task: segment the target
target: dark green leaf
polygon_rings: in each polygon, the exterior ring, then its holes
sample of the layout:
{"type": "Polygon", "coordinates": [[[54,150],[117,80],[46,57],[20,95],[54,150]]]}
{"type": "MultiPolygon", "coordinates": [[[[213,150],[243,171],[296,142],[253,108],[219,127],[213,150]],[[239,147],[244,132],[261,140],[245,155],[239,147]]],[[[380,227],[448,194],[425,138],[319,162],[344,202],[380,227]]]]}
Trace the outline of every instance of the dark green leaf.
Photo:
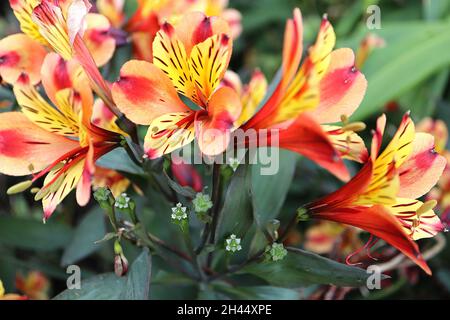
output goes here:
{"type": "Polygon", "coordinates": [[[0,218],[0,244],[11,246],[23,249],[29,249],[41,251],[50,251],[62,248],[68,245],[72,237],[72,231],[68,226],[51,219],[45,224],[39,221],[21,218],[9,217],[4,216],[0,218]]]}
{"type": "Polygon", "coordinates": [[[125,149],[121,148],[116,148],[116,149],[108,153],[102,157],[97,161],[97,165],[107,168],[125,172],[133,174],[143,174],[144,172],[141,167],[137,166],[130,158],[125,149]]]}
{"type": "MultiPolygon", "coordinates": [[[[363,102],[354,115],[354,119],[364,119],[372,115],[382,109],[387,102],[396,99],[409,90],[434,73],[443,69],[450,65],[450,56],[441,53],[450,51],[450,33],[443,30],[449,30],[450,26],[447,22],[447,24],[436,24],[426,27],[422,24],[422,28],[415,32],[408,30],[408,34],[401,38],[402,33],[401,29],[396,30],[394,26],[388,27],[390,31],[397,31],[397,34],[386,40],[387,44],[385,48],[375,51],[370,57],[363,70],[368,80],[369,85],[363,102]]],[[[403,30],[408,29],[408,24],[404,24],[403,30]]],[[[383,32],[379,31],[380,34],[383,38],[383,32]]]]}
{"type": "Polygon", "coordinates": [[[94,210],[87,214],[81,221],[75,230],[73,237],[69,245],[65,249],[60,263],[64,266],[72,264],[88,256],[97,250],[101,248],[101,245],[94,243],[105,235],[106,229],[103,211],[99,209],[98,210],[94,210]]]}
{"type": "Polygon", "coordinates": [[[277,287],[267,286],[260,286],[238,287],[234,287],[222,285],[216,285],[214,290],[225,293],[229,297],[233,299],[244,300],[294,300],[299,299],[300,295],[297,291],[290,289],[277,287]]]}
{"type": "Polygon", "coordinates": [[[184,187],[180,185],[169,177],[167,173],[164,171],[163,171],[166,178],[170,187],[177,193],[185,197],[193,199],[196,195],[196,191],[191,187],[187,186],[184,186],[184,187]]]}
{"type": "Polygon", "coordinates": [[[221,214],[221,219],[218,230],[219,239],[228,234],[234,234],[238,236],[238,238],[243,238],[252,224],[253,222],[253,212],[251,188],[251,167],[247,164],[241,164],[238,168],[232,178],[226,193],[224,205],[221,214]]]}
{"type": "Polygon", "coordinates": [[[269,220],[277,217],[279,212],[283,205],[294,175],[298,154],[284,150],[276,150],[272,149],[272,151],[268,150],[268,152],[279,152],[279,160],[277,173],[273,175],[261,175],[263,164],[257,164],[252,167],[252,188],[255,219],[262,225],[266,224],[269,220]]]}
{"type": "Polygon", "coordinates": [[[253,264],[243,269],[243,272],[249,273],[259,277],[276,286],[295,288],[313,284],[330,284],[338,286],[359,286],[364,285],[368,275],[364,269],[348,266],[329,259],[316,254],[298,249],[291,248],[286,256],[283,260],[275,262],[262,262],[253,264]]]}
{"type": "Polygon", "coordinates": [[[151,254],[150,256],[149,251],[146,247],[141,254],[133,263],[131,267],[127,276],[126,286],[121,296],[122,299],[129,300],[148,300],[149,296],[150,283],[151,273],[151,254]]]}
{"type": "Polygon", "coordinates": [[[66,290],[53,298],[56,300],[120,300],[123,288],[127,281],[126,277],[119,277],[113,273],[108,273],[95,276],[86,280],[81,280],[81,289],[66,290]]]}

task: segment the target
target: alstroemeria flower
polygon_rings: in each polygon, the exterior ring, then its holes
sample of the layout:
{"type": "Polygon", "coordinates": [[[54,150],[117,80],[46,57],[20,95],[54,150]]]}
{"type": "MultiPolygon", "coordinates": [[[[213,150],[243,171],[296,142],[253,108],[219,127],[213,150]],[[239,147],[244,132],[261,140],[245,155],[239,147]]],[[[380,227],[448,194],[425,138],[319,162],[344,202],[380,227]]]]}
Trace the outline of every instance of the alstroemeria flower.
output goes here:
{"type": "MultiPolygon", "coordinates": [[[[286,27],[280,81],[271,95],[266,98],[267,85],[263,75],[258,71],[248,85],[251,89],[249,93],[242,95],[243,109],[240,120],[242,130],[278,130],[279,146],[301,154],[311,159],[343,180],[347,180],[349,175],[341,158],[346,158],[363,163],[367,158],[367,151],[361,138],[353,132],[363,124],[354,125],[350,124],[343,126],[329,125],[349,116],[359,105],[365,93],[367,83],[364,77],[354,66],[355,58],[351,49],[340,49],[333,51],[335,36],[332,26],[326,18],[323,19],[315,44],[309,49],[309,53],[300,67],[302,52],[302,23],[300,11],[296,8],[293,20],[288,20],[286,27]],[[264,100],[263,106],[258,105],[264,100]]],[[[236,88],[240,86],[232,79],[225,79],[224,85],[236,88]]],[[[272,145],[270,136],[266,141],[257,141],[258,146],[272,145]]]]}
{"type": "Polygon", "coordinates": [[[446,124],[441,120],[434,120],[430,118],[424,118],[417,126],[417,131],[429,133],[435,137],[435,150],[440,154],[447,159],[447,165],[437,185],[427,194],[426,199],[429,200],[436,200],[442,213],[441,218],[445,223],[450,223],[450,168],[448,164],[450,160],[450,153],[446,148],[448,137],[448,130],[446,124]]]}
{"type": "Polygon", "coordinates": [[[98,12],[106,17],[115,28],[119,28],[123,25],[125,21],[125,17],[124,8],[125,0],[97,0],[96,5],[98,12]]]}
{"type": "Polygon", "coordinates": [[[39,83],[41,79],[40,75],[41,67],[47,52],[41,44],[24,34],[17,34],[11,35],[0,40],[0,76],[2,80],[9,84],[14,84],[22,73],[25,72],[29,75],[30,81],[34,84],[39,83]]]}
{"type": "Polygon", "coordinates": [[[198,0],[194,1],[186,0],[170,0],[154,1],[138,0],[138,7],[136,12],[128,22],[125,28],[131,35],[135,55],[136,59],[152,62],[153,56],[153,49],[152,44],[161,25],[166,22],[173,24],[177,24],[183,15],[194,12],[201,12],[208,16],[218,16],[225,20],[230,26],[230,30],[229,34],[232,38],[236,38],[240,34],[242,30],[240,13],[236,10],[227,8],[228,4],[228,0],[198,0]]]}
{"type": "Polygon", "coordinates": [[[21,112],[8,112],[0,114],[0,162],[1,172],[8,175],[19,176],[32,175],[31,183],[46,175],[44,185],[36,195],[35,200],[42,200],[44,211],[44,220],[48,219],[58,204],[76,187],[77,202],[81,205],[86,205],[90,198],[91,179],[95,171],[95,161],[103,155],[119,146],[121,137],[118,133],[101,128],[91,122],[93,103],[93,96],[84,72],[75,60],[67,62],[57,55],[51,52],[45,59],[42,70],[42,83],[47,94],[53,105],[49,104],[32,84],[26,74],[22,74],[14,86],[14,91],[17,101],[21,108],[21,112]]]}
{"type": "Polygon", "coordinates": [[[305,236],[304,248],[309,251],[312,251],[319,254],[323,254],[338,253],[344,257],[357,250],[363,246],[363,244],[359,238],[358,229],[349,226],[327,221],[319,221],[317,224],[307,229],[305,236]]]}
{"type": "Polygon", "coordinates": [[[419,249],[414,240],[431,237],[445,228],[433,210],[434,201],[424,203],[416,199],[425,194],[437,182],[446,164],[446,160],[434,151],[434,140],[431,135],[423,133],[416,133],[413,123],[408,114],[403,119],[401,124],[393,138],[381,154],[379,153],[386,121],[385,116],[379,117],[372,143],[371,157],[358,174],[340,189],[329,195],[305,206],[305,214],[315,218],[348,224],[362,229],[384,240],[402,252],[428,273],[432,273],[420,254],[419,249]]]}
{"type": "Polygon", "coordinates": [[[150,125],[144,144],[147,155],[151,158],[155,158],[188,144],[196,137],[204,154],[215,155],[225,150],[230,138],[230,132],[236,127],[235,123],[241,112],[240,99],[232,89],[219,86],[229,62],[232,49],[232,41],[228,35],[229,30],[226,22],[216,17],[207,17],[201,13],[187,14],[175,27],[168,23],[164,24],[153,42],[154,59],[152,64],[142,61],[130,61],[121,68],[120,78],[113,86],[113,98],[120,110],[132,121],[138,124],[150,125]],[[198,106],[200,110],[191,109],[178,97],[179,93],[198,106]]]}
{"type": "Polygon", "coordinates": [[[15,285],[18,290],[30,299],[37,300],[48,300],[48,290],[50,286],[49,280],[45,276],[45,275],[38,271],[31,271],[25,276],[20,273],[17,274],[15,280],[15,285]]]}
{"type": "Polygon", "coordinates": [[[109,108],[120,114],[113,103],[109,87],[98,70],[96,62],[100,65],[105,64],[113,55],[115,48],[115,38],[109,33],[110,27],[109,21],[104,17],[98,14],[89,14],[91,3],[87,0],[10,0],[11,7],[20,22],[22,31],[34,39],[39,41],[48,48],[56,52],[66,60],[76,59],[83,67],[95,92],[107,103],[109,108]]]}
{"type": "MultiPolygon", "coordinates": [[[[70,48],[67,48],[67,38],[64,33],[72,32],[72,39],[77,32],[81,34],[86,45],[92,54],[97,66],[102,66],[108,62],[114,54],[116,46],[116,41],[114,37],[111,33],[111,26],[108,20],[102,14],[88,13],[90,6],[89,1],[73,0],[56,1],[50,0],[10,0],[10,4],[21,25],[22,31],[30,37],[43,45],[56,51],[64,57],[68,59],[72,56],[70,48]],[[42,30],[41,21],[34,16],[33,11],[44,2],[48,2],[54,8],[51,12],[59,17],[62,21],[56,20],[63,25],[55,27],[50,31],[54,34],[51,40],[45,39],[50,35],[46,34],[41,34],[42,30]],[[73,24],[74,31],[64,30],[64,20],[73,24]],[[79,15],[78,20],[68,15],[79,15]],[[80,8],[76,10],[71,8],[80,8]]],[[[73,42],[75,40],[69,39],[73,42]]]]}

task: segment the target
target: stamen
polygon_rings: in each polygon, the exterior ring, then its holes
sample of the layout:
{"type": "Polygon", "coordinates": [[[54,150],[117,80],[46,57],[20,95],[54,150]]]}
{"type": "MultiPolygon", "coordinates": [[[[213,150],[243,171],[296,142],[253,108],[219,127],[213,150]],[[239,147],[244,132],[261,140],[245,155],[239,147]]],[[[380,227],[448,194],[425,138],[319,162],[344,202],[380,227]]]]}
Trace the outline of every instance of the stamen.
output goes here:
{"type": "Polygon", "coordinates": [[[416,211],[416,212],[419,217],[423,214],[431,210],[437,205],[437,201],[435,200],[430,200],[426,202],[416,211]]]}

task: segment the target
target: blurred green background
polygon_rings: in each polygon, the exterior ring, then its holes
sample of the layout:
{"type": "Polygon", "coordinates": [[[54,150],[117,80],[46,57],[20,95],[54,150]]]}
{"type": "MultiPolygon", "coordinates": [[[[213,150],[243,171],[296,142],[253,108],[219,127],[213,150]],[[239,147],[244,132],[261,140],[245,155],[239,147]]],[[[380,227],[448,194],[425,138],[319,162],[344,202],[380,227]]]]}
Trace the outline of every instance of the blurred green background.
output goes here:
{"type": "MultiPolygon", "coordinates": [[[[231,69],[240,73],[244,80],[248,79],[254,68],[259,67],[269,80],[273,77],[281,62],[282,43],[285,20],[292,15],[292,8],[300,7],[304,20],[305,43],[310,44],[314,41],[323,13],[327,13],[337,33],[337,47],[350,47],[357,50],[364,37],[369,33],[376,34],[385,40],[385,47],[374,50],[362,69],[369,82],[367,94],[354,119],[363,120],[373,129],[374,118],[383,112],[387,112],[390,124],[397,124],[404,111],[411,110],[413,119],[418,121],[428,116],[441,119],[450,125],[450,87],[448,79],[450,63],[450,0],[408,0],[361,1],[339,0],[318,1],[272,0],[230,0],[230,7],[238,9],[243,15],[243,34],[236,40],[231,69]],[[367,6],[377,4],[381,9],[381,30],[367,30],[367,6]]],[[[94,203],[85,208],[77,208],[73,194],[67,199],[47,225],[41,224],[41,204],[34,202],[31,195],[25,194],[7,197],[6,188],[20,180],[0,175],[0,277],[8,291],[15,291],[14,279],[17,272],[25,273],[31,270],[39,270],[52,280],[52,296],[65,289],[65,266],[76,263],[82,266],[84,277],[112,270],[113,253],[110,244],[94,245],[93,241],[101,239],[107,230],[102,214],[94,203]]],[[[434,274],[431,278],[420,272],[417,281],[409,281],[405,275],[395,274],[388,289],[373,293],[366,298],[383,299],[391,298],[408,299],[450,298],[450,245],[444,251],[429,262],[434,274]]],[[[281,211],[281,217],[297,208],[300,203],[305,203],[336,188],[339,183],[307,161],[300,159],[285,203],[281,211]]],[[[174,227],[158,220],[158,212],[171,209],[152,192],[146,192],[146,198],[140,198],[139,206],[146,209],[141,213],[159,236],[175,241],[174,227]]],[[[17,24],[6,1],[1,1],[0,35],[16,32],[17,24]]],[[[180,286],[176,293],[178,298],[191,297],[196,295],[195,289],[183,279],[171,279],[171,285],[180,286]]],[[[155,283],[154,298],[173,297],[174,291],[162,276],[155,283]]],[[[112,74],[116,74],[128,50],[122,48],[117,55],[112,74]]],[[[0,88],[0,100],[12,99],[11,93],[6,89],[0,88]]],[[[132,261],[139,251],[131,247],[126,247],[127,257],[132,261]]],[[[365,298],[355,289],[346,298],[365,298]]],[[[390,126],[388,133],[393,133],[390,126]]],[[[131,171],[128,175],[137,174],[131,171]]]]}

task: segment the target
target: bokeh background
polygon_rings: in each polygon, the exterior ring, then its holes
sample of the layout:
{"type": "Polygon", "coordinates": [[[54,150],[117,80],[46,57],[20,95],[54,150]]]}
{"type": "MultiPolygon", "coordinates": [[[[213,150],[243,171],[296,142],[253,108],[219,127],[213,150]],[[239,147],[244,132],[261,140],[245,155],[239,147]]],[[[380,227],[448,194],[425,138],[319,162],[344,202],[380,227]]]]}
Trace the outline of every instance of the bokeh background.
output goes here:
{"type": "MultiPolygon", "coordinates": [[[[236,41],[230,69],[238,72],[245,81],[256,67],[260,68],[269,80],[274,76],[281,61],[282,40],[285,21],[292,13],[293,7],[300,7],[304,18],[305,43],[310,44],[314,41],[322,15],[326,12],[337,33],[337,47],[352,47],[356,52],[368,34],[377,35],[385,43],[371,52],[361,69],[368,79],[369,86],[366,96],[354,119],[365,121],[369,128],[373,127],[375,118],[385,111],[389,120],[388,134],[392,134],[403,113],[410,109],[413,120],[418,122],[427,117],[442,119],[446,124],[450,124],[450,86],[448,81],[450,61],[450,0],[391,0],[369,1],[331,0],[230,0],[230,7],[238,9],[243,15],[243,33],[236,41]],[[370,4],[377,4],[381,9],[381,30],[368,30],[366,24],[367,14],[366,9],[370,4]]],[[[107,230],[104,217],[94,203],[84,208],[76,206],[74,195],[70,196],[46,225],[42,224],[40,203],[33,201],[32,195],[24,193],[10,197],[6,196],[6,189],[20,180],[0,175],[0,278],[9,292],[17,292],[17,274],[27,276],[30,271],[40,271],[49,283],[47,296],[51,297],[65,289],[66,266],[75,263],[82,267],[84,277],[112,270],[113,252],[110,244],[93,245],[93,241],[101,239],[107,230]]],[[[330,288],[305,288],[304,297],[325,297],[324,292],[329,293],[328,297],[352,299],[443,299],[450,298],[450,244],[429,262],[434,274],[430,278],[414,267],[392,273],[392,279],[385,283],[385,289],[369,293],[354,290],[343,295],[331,294],[330,288]]],[[[300,203],[305,203],[336,188],[339,182],[307,161],[300,159],[285,203],[281,211],[281,216],[296,209],[300,203]]],[[[178,237],[170,234],[174,229],[159,220],[162,211],[167,210],[154,192],[144,190],[146,197],[139,197],[139,204],[148,223],[165,238],[178,237]]],[[[195,287],[181,279],[172,279],[170,284],[161,277],[155,282],[153,298],[191,298],[197,295],[195,287]]],[[[17,32],[18,26],[6,0],[0,3],[0,36],[17,32]]],[[[119,50],[108,71],[108,76],[112,81],[129,53],[128,47],[119,50]]],[[[7,111],[14,107],[14,99],[9,89],[0,87],[0,111],[7,111]]],[[[295,241],[301,246],[307,224],[298,230],[295,241]]],[[[124,248],[131,262],[138,253],[132,246],[124,248]]],[[[132,12],[135,4],[133,0],[127,0],[127,11],[132,12]]],[[[425,248],[432,246],[434,239],[420,243],[425,248]]],[[[365,131],[365,141],[369,141],[370,130],[365,131]]]]}

